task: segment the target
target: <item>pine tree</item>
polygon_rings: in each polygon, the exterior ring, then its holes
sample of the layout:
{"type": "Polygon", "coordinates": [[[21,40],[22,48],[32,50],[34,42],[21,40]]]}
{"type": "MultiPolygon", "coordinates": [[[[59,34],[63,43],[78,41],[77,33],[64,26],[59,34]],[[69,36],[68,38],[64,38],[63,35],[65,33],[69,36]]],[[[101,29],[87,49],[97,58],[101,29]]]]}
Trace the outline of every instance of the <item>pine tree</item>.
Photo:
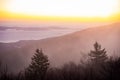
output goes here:
{"type": "Polygon", "coordinates": [[[46,72],[49,67],[49,61],[47,56],[43,54],[42,50],[37,49],[35,54],[34,55],[31,59],[32,60],[31,63],[28,67],[27,69],[26,67],[26,71],[25,74],[28,80],[43,80],[45,76],[46,72]]]}
{"type": "Polygon", "coordinates": [[[96,62],[94,63],[98,62],[96,63],[100,62],[98,63],[102,62],[105,62],[107,59],[107,57],[105,49],[106,48],[102,49],[101,50],[101,45],[96,42],[94,45],[94,50],[91,50],[89,54],[89,55],[91,59],[91,61],[96,62]]]}

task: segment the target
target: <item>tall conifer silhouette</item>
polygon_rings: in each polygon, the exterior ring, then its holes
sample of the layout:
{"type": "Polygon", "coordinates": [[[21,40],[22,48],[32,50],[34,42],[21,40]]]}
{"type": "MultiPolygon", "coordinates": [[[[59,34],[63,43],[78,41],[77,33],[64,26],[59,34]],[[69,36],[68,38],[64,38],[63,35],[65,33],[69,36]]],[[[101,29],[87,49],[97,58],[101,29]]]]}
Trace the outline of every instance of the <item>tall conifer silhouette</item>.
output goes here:
{"type": "Polygon", "coordinates": [[[31,80],[43,80],[47,71],[47,70],[49,67],[49,61],[47,56],[43,54],[42,50],[37,49],[36,52],[31,59],[32,60],[31,63],[26,70],[27,79],[28,78],[31,80]]]}
{"type": "Polygon", "coordinates": [[[91,59],[91,61],[98,62],[103,62],[107,60],[108,58],[106,54],[105,48],[103,49],[102,50],[101,45],[96,42],[94,45],[94,50],[91,50],[89,54],[89,55],[91,59]]]}

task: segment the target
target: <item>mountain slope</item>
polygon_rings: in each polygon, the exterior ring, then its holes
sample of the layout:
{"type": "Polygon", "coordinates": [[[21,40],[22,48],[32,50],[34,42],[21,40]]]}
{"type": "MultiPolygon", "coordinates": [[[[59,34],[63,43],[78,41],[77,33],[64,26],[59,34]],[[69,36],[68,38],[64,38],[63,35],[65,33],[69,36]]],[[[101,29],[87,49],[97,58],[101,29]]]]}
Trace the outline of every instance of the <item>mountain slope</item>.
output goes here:
{"type": "Polygon", "coordinates": [[[91,49],[93,49],[93,45],[96,41],[101,44],[103,48],[106,48],[108,56],[109,55],[115,55],[113,54],[119,55],[118,52],[120,52],[119,47],[120,49],[120,36],[119,38],[120,32],[120,23],[114,23],[114,24],[102,26],[94,28],[87,29],[70,34],[63,36],[53,38],[49,38],[40,40],[33,40],[25,41],[21,41],[14,43],[0,43],[0,56],[3,62],[8,64],[9,67],[11,71],[16,72],[23,68],[23,67],[27,66],[30,61],[30,58],[33,54],[37,48],[42,48],[44,53],[47,55],[48,55],[49,58],[52,66],[59,66],[64,63],[70,61],[79,62],[81,58],[82,59],[86,59],[86,55],[88,54],[91,49]]]}

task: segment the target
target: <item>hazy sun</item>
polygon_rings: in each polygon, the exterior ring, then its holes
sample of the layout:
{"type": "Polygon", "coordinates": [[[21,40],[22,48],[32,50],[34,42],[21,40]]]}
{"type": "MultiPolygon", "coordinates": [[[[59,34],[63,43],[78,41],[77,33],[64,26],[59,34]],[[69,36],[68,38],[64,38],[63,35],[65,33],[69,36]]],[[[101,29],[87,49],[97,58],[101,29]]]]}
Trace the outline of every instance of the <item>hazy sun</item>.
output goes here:
{"type": "Polygon", "coordinates": [[[24,14],[32,15],[49,16],[65,16],[69,17],[67,16],[74,17],[97,17],[95,16],[100,17],[104,17],[109,16],[113,14],[117,11],[118,7],[118,0],[7,0],[10,1],[6,4],[5,9],[6,10],[10,12],[24,14]]]}

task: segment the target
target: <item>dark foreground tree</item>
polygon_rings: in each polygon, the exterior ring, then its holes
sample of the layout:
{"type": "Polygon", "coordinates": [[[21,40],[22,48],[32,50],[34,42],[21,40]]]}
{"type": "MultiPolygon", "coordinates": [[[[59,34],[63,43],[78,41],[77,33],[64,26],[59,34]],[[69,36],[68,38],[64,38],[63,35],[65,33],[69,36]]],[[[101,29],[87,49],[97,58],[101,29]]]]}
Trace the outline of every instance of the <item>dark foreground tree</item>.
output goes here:
{"type": "Polygon", "coordinates": [[[91,59],[91,61],[95,62],[96,63],[97,62],[102,63],[100,62],[105,62],[108,58],[106,54],[105,48],[103,49],[101,49],[101,45],[96,42],[94,45],[94,50],[91,50],[89,54],[89,55],[91,59]]]}
{"type": "Polygon", "coordinates": [[[106,71],[103,70],[103,66],[105,66],[108,59],[105,49],[106,48],[102,49],[101,46],[101,45],[96,42],[94,45],[94,50],[91,50],[89,54],[88,54],[90,58],[90,62],[88,72],[90,73],[87,74],[91,80],[105,80],[105,76],[103,75],[107,75],[106,71]]]}
{"type": "Polygon", "coordinates": [[[37,49],[35,54],[34,55],[31,59],[32,59],[31,63],[28,67],[27,69],[26,67],[25,76],[26,74],[26,79],[31,80],[43,80],[46,74],[47,70],[49,67],[49,61],[47,56],[43,54],[42,50],[37,49]]]}

